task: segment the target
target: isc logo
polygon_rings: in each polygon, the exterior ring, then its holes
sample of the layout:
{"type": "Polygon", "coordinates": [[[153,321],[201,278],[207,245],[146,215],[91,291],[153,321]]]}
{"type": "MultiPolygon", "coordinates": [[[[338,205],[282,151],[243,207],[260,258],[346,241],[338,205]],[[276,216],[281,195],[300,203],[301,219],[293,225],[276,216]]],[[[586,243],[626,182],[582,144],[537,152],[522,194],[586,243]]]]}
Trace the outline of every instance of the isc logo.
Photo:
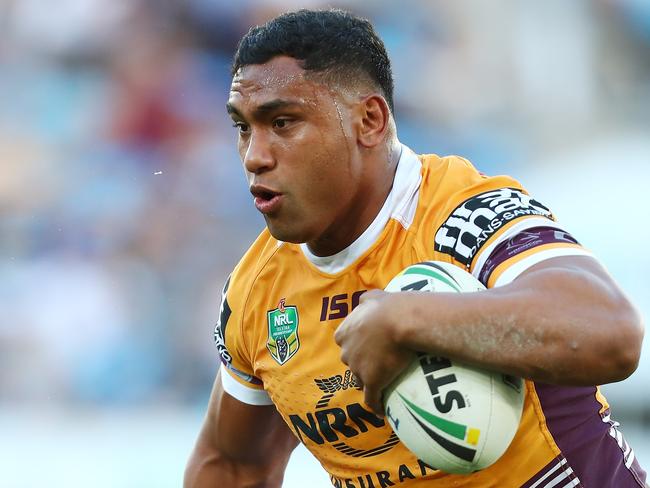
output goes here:
{"type": "Polygon", "coordinates": [[[358,306],[362,294],[366,292],[366,290],[356,291],[350,296],[346,293],[323,297],[320,317],[320,321],[340,319],[345,317],[358,306]]]}

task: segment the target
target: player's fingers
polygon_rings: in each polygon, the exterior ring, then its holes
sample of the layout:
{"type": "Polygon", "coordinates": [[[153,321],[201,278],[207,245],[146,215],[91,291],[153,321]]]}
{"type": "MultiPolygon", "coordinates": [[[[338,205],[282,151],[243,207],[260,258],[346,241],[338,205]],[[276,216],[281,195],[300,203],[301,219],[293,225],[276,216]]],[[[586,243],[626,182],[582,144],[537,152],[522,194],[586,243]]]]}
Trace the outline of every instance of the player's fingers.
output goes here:
{"type": "Polygon", "coordinates": [[[349,364],[348,360],[348,356],[346,348],[341,350],[340,358],[343,363],[347,365],[349,364]]]}
{"type": "Polygon", "coordinates": [[[334,339],[337,345],[342,346],[343,339],[345,335],[345,321],[339,325],[334,334],[334,339]]]}
{"type": "Polygon", "coordinates": [[[380,416],[384,416],[384,413],[382,399],[382,394],[381,390],[377,388],[373,388],[366,385],[364,388],[364,398],[365,402],[371,409],[375,413],[380,416]]]}
{"type": "Polygon", "coordinates": [[[365,292],[360,296],[359,300],[359,304],[361,304],[367,301],[377,297],[384,293],[386,293],[382,290],[376,289],[372,289],[365,292]]]}

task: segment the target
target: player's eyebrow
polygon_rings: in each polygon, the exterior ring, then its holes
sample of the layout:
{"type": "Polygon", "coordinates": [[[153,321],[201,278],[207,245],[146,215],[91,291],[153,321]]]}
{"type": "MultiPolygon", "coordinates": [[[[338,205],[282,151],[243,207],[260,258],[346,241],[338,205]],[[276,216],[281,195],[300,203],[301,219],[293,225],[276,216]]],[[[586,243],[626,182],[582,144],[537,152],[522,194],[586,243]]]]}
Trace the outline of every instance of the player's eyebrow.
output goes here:
{"type": "Polygon", "coordinates": [[[290,108],[291,107],[298,106],[299,104],[298,102],[281,99],[275,99],[268,102],[262,104],[255,109],[254,112],[261,114],[274,111],[280,109],[290,108]]]}
{"type": "MultiPolygon", "coordinates": [[[[274,99],[257,106],[253,111],[253,115],[257,117],[265,115],[276,110],[300,106],[298,102],[282,99],[274,99]]],[[[226,109],[229,114],[233,114],[242,117],[242,116],[238,109],[229,102],[226,105],[226,109]]]]}
{"type": "Polygon", "coordinates": [[[239,116],[241,116],[240,112],[229,102],[227,102],[226,105],[226,109],[228,113],[232,115],[233,114],[239,116]]]}

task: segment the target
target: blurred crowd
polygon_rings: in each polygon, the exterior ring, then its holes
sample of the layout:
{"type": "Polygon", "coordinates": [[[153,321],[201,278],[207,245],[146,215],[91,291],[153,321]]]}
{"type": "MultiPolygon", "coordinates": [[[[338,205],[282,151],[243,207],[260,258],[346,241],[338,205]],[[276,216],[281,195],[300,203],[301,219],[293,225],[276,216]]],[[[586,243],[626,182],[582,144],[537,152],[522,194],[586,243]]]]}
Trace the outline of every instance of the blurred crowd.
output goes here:
{"type": "Polygon", "coordinates": [[[455,153],[471,158],[482,171],[518,174],[530,162],[622,127],[650,127],[650,3],[643,0],[553,1],[350,1],[345,2],[224,0],[0,0],[0,403],[146,404],[164,402],[203,403],[219,362],[211,339],[223,281],[263,224],[252,205],[235,148],[235,133],[224,110],[230,79],[230,62],[238,40],[251,27],[282,11],[303,7],[341,6],[371,19],[386,43],[394,65],[399,138],[418,152],[455,153]]]}

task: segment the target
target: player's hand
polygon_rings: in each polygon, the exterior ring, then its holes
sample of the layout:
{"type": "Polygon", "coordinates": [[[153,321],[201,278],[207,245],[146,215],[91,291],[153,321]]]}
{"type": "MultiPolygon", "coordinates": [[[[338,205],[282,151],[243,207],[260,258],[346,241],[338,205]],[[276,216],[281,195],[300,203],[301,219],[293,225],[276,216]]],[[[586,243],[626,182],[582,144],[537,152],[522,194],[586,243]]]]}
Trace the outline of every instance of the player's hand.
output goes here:
{"type": "Polygon", "coordinates": [[[394,338],[401,316],[398,294],[385,292],[380,290],[372,290],[362,294],[359,304],[337,329],[335,335],[335,341],[341,348],[341,359],[350,369],[363,386],[365,403],[375,412],[383,416],[382,390],[391,383],[408,364],[413,356],[413,352],[397,345],[394,338]]]}

